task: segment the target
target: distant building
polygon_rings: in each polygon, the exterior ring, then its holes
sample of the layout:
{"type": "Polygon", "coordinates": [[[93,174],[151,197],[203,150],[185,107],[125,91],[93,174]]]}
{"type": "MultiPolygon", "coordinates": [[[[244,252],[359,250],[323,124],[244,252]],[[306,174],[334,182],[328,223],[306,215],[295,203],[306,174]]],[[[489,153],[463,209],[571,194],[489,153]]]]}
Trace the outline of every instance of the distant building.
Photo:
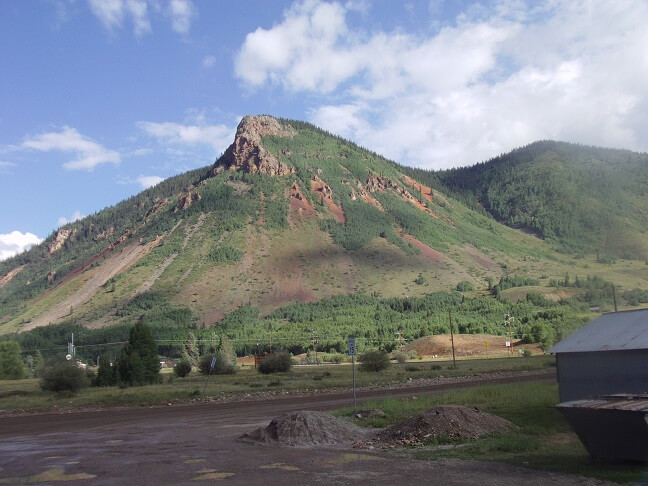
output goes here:
{"type": "Polygon", "coordinates": [[[648,392],[648,309],[636,310],[604,314],[551,348],[548,352],[556,355],[557,372],[559,384],[560,402],[585,399],[596,396],[621,393],[634,394],[648,392]]]}

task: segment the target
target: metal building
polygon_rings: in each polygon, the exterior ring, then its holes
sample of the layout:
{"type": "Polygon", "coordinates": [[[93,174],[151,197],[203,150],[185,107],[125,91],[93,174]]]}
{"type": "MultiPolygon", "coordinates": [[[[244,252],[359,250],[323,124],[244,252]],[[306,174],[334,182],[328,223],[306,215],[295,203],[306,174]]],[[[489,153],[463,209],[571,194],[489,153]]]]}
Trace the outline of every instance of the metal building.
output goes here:
{"type": "Polygon", "coordinates": [[[557,372],[559,384],[560,401],[564,402],[617,393],[637,394],[648,392],[648,308],[604,314],[551,348],[548,352],[556,355],[557,372]]]}

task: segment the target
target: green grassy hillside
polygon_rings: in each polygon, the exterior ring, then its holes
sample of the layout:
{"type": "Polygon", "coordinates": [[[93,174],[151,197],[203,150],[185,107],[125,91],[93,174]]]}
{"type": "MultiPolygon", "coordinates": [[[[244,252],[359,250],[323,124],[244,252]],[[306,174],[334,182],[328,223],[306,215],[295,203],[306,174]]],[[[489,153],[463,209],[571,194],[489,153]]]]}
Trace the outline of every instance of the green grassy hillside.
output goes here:
{"type": "Polygon", "coordinates": [[[562,249],[575,253],[597,253],[601,260],[618,257],[648,260],[648,154],[542,140],[475,166],[439,172],[428,172],[410,169],[409,173],[453,194],[475,210],[480,208],[505,224],[530,230],[553,242],[562,249]]]}

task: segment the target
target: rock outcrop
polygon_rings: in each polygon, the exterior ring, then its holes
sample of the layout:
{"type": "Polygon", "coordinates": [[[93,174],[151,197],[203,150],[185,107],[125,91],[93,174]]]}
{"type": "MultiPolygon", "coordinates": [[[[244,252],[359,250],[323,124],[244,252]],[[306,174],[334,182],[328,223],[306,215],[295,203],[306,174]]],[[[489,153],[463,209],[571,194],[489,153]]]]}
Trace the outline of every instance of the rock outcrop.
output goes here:
{"type": "Polygon", "coordinates": [[[193,193],[189,192],[188,194],[184,195],[180,195],[177,205],[174,209],[174,214],[181,210],[187,210],[191,205],[193,201],[197,201],[201,200],[200,193],[197,191],[193,193]]]}
{"type": "Polygon", "coordinates": [[[320,200],[328,199],[332,199],[332,190],[318,175],[314,175],[311,180],[311,187],[312,191],[320,195],[320,200]]]}
{"type": "Polygon", "coordinates": [[[294,168],[280,162],[261,145],[262,137],[272,135],[284,137],[293,137],[297,132],[291,127],[282,125],[275,118],[268,116],[246,116],[241,121],[238,126],[234,142],[226,151],[218,166],[214,168],[215,173],[224,168],[231,170],[243,170],[250,173],[262,172],[271,176],[289,174],[294,172],[294,168]]]}
{"type": "Polygon", "coordinates": [[[58,230],[53,241],[49,244],[48,248],[50,255],[61,249],[67,240],[72,237],[76,234],[77,230],[76,228],[68,229],[65,228],[58,230]]]}

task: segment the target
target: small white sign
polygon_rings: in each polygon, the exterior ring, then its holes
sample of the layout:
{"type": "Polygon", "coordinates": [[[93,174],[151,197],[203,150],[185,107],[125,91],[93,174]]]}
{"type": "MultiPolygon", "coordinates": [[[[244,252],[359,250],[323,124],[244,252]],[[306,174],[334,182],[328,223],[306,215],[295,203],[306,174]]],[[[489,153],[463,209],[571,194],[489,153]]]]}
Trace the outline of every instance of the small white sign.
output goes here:
{"type": "Polygon", "coordinates": [[[356,354],[355,345],[355,338],[349,338],[348,341],[348,354],[352,356],[356,354]]]}
{"type": "Polygon", "coordinates": [[[506,341],[506,342],[505,346],[507,347],[511,347],[511,343],[510,341],[506,341]]]}
{"type": "Polygon", "coordinates": [[[66,356],[66,360],[70,361],[72,359],[72,355],[71,354],[67,354],[66,356]]]}

